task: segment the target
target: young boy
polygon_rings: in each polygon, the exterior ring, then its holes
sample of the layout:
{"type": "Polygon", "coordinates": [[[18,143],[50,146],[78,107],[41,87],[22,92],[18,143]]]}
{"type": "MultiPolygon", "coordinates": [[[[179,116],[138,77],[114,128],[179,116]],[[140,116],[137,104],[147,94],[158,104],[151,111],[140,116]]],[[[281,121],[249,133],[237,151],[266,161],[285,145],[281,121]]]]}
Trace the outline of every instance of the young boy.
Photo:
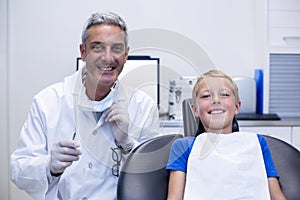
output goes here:
{"type": "Polygon", "coordinates": [[[266,140],[262,136],[253,133],[239,132],[232,133],[232,124],[234,116],[239,112],[241,104],[238,93],[238,89],[235,83],[229,76],[222,72],[217,70],[211,70],[199,77],[193,89],[192,98],[192,107],[195,117],[199,118],[203,125],[205,132],[196,137],[185,137],[174,142],[171,150],[169,160],[166,168],[170,171],[169,189],[168,200],[183,199],[191,200],[196,199],[214,200],[215,199],[277,199],[284,200],[285,198],[281,191],[278,180],[279,177],[276,171],[266,140]]]}

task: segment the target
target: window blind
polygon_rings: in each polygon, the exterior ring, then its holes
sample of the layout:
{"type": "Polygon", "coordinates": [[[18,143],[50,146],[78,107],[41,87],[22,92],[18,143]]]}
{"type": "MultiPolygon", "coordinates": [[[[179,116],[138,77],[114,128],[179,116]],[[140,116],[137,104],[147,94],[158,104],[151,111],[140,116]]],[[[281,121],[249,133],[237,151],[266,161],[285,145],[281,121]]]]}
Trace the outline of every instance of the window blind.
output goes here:
{"type": "Polygon", "coordinates": [[[300,54],[270,54],[270,87],[269,110],[270,113],[276,113],[282,117],[300,117],[300,54]]]}

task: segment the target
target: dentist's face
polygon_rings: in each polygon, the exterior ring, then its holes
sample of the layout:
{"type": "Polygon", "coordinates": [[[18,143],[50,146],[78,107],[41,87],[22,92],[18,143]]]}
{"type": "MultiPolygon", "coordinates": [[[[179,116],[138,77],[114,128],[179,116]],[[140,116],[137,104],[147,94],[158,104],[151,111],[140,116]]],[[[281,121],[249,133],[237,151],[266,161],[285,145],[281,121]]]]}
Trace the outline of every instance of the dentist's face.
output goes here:
{"type": "Polygon", "coordinates": [[[231,84],[228,79],[217,77],[207,77],[200,82],[198,91],[197,100],[198,108],[195,113],[195,116],[200,118],[205,129],[210,132],[221,133],[231,133],[232,127],[232,122],[234,115],[239,112],[240,104],[239,102],[235,102],[235,97],[233,93],[231,84]]]}
{"type": "Polygon", "coordinates": [[[87,74],[87,79],[92,82],[100,86],[104,86],[111,87],[117,79],[122,70],[125,63],[127,59],[128,55],[129,48],[125,46],[125,35],[121,28],[117,26],[113,25],[102,24],[100,25],[94,25],[88,29],[88,36],[86,40],[86,47],[80,46],[81,54],[82,59],[86,62],[87,74]]]}

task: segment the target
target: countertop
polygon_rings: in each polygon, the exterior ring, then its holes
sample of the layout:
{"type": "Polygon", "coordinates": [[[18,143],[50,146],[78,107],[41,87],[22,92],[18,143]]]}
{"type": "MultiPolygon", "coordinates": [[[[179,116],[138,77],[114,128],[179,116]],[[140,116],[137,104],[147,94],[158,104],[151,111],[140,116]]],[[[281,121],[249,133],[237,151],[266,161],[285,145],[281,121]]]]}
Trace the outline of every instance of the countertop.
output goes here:
{"type": "MultiPolygon", "coordinates": [[[[240,127],[247,126],[300,126],[300,118],[283,118],[280,120],[239,120],[238,122],[240,127]]],[[[163,127],[183,127],[183,121],[181,120],[161,120],[160,122],[160,126],[163,127]]]]}

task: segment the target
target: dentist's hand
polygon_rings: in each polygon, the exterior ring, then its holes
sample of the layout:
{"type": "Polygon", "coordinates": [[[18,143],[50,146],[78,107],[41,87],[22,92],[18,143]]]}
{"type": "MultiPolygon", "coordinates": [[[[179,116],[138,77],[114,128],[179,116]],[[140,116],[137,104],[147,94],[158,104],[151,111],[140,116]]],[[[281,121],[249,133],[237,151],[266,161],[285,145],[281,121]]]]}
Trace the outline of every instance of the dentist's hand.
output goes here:
{"type": "Polygon", "coordinates": [[[64,172],[64,170],[68,167],[75,161],[79,160],[79,155],[81,155],[81,150],[80,152],[79,146],[80,146],[78,142],[71,140],[64,140],[63,141],[59,141],[59,142],[54,144],[52,150],[51,149],[50,166],[50,171],[52,175],[59,175],[64,172]]]}
{"type": "Polygon", "coordinates": [[[129,121],[129,116],[125,106],[122,105],[118,103],[114,103],[111,107],[104,112],[104,118],[106,122],[110,123],[111,128],[115,139],[120,143],[122,147],[128,145],[131,141],[128,135],[129,121]]]}

